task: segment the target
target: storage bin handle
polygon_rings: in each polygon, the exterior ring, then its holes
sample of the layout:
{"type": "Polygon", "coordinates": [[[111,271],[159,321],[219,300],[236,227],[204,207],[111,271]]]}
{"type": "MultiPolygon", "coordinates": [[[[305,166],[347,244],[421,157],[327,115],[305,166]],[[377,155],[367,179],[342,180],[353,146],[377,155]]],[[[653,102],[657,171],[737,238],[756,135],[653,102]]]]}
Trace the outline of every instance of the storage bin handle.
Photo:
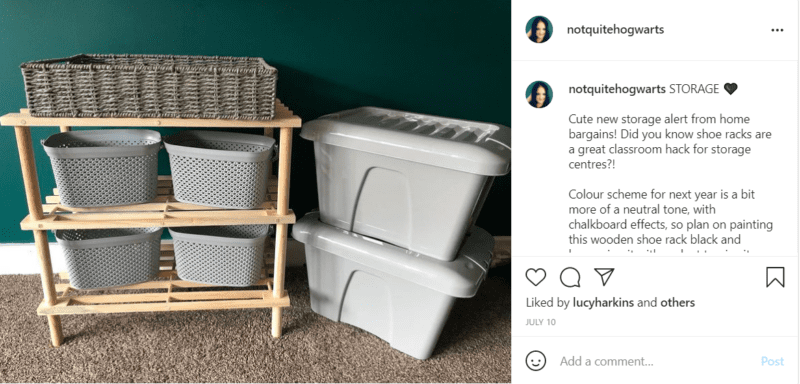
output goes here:
{"type": "Polygon", "coordinates": [[[277,144],[273,144],[274,150],[274,154],[271,160],[269,161],[273,163],[278,160],[279,156],[279,147],[277,144]]]}

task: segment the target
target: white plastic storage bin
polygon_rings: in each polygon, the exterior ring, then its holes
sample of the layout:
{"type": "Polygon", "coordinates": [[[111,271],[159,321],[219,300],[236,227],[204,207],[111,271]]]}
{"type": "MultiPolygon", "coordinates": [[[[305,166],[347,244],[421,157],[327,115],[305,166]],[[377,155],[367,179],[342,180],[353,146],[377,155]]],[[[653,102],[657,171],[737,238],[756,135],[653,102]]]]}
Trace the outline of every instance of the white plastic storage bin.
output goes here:
{"type": "Polygon", "coordinates": [[[317,212],[308,214],[294,225],[292,236],[305,245],[306,260],[309,279],[311,307],[313,311],[331,320],[350,324],[365,330],[389,342],[391,347],[421,360],[430,357],[456,298],[473,297],[485,278],[495,240],[481,228],[473,227],[455,261],[447,262],[408,252],[404,249],[331,226],[319,221],[317,212]]]}
{"type": "Polygon", "coordinates": [[[387,242],[440,260],[453,261],[467,230],[477,217],[495,176],[506,174],[509,170],[511,151],[510,147],[511,133],[505,126],[444,118],[370,107],[365,107],[327,115],[303,125],[301,137],[314,141],[321,220],[328,224],[387,242]]]}

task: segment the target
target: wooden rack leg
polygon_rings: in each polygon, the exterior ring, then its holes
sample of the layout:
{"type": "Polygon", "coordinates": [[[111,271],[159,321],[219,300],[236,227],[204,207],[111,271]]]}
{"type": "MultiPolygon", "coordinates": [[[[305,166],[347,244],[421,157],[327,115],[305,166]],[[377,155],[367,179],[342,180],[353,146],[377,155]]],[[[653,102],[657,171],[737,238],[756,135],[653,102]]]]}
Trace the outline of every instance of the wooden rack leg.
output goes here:
{"type": "Polygon", "coordinates": [[[60,132],[69,132],[71,131],[71,127],[69,126],[60,126],[60,132]]]}
{"type": "MultiPolygon", "coordinates": [[[[293,128],[281,128],[280,135],[280,145],[278,177],[278,188],[277,211],[278,215],[284,215],[288,214],[289,189],[289,181],[291,165],[292,134],[293,128]]],[[[286,247],[288,232],[288,224],[276,224],[276,240],[274,272],[273,297],[278,298],[285,296],[284,287],[284,282],[286,251],[286,247]]],[[[282,308],[272,308],[272,335],[276,338],[280,337],[282,332],[281,324],[282,316],[282,308]]]]}
{"type": "MultiPolygon", "coordinates": [[[[276,234],[275,261],[274,268],[273,297],[278,298],[285,296],[284,287],[285,258],[288,230],[288,224],[276,224],[276,234]]],[[[282,331],[282,308],[276,307],[272,309],[272,334],[275,339],[281,337],[282,331]]]]}
{"type": "MultiPolygon", "coordinates": [[[[35,242],[40,263],[41,271],[41,278],[45,301],[51,306],[56,304],[56,293],[53,278],[53,274],[48,241],[46,231],[36,230],[34,233],[35,242]]],[[[60,318],[58,315],[47,315],[50,332],[52,345],[56,347],[60,346],[63,341],[63,336],[60,318]]]]}
{"type": "MultiPolygon", "coordinates": [[[[15,130],[27,200],[30,215],[33,220],[39,220],[43,218],[43,213],[31,138],[30,128],[25,126],[16,126],[15,130]]],[[[47,236],[45,231],[34,230],[34,238],[40,263],[43,292],[45,302],[51,306],[56,304],[56,295],[47,236]]],[[[47,315],[51,336],[51,340],[54,347],[60,346],[63,341],[63,336],[60,317],[56,315],[47,315]]]]}

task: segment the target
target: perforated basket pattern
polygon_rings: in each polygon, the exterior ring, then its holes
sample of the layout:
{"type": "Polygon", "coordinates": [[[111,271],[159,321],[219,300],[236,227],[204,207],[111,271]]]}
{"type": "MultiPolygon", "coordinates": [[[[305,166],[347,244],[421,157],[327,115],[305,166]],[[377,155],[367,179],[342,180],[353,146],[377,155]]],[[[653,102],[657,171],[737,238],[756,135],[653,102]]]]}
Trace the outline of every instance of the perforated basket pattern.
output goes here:
{"type": "MultiPolygon", "coordinates": [[[[263,265],[264,241],[251,242],[252,246],[236,246],[207,244],[179,239],[173,231],[175,259],[178,276],[183,280],[215,285],[228,286],[249,286],[257,283],[260,278],[263,265]]],[[[266,235],[266,225],[243,225],[224,227],[193,227],[191,233],[196,234],[207,234],[211,236],[218,236],[229,235],[231,230],[238,232],[238,237],[254,237],[266,235]],[[227,232],[226,234],[220,233],[221,229],[227,232]]]]}
{"type": "MultiPolygon", "coordinates": [[[[256,208],[266,201],[267,181],[267,162],[246,162],[215,160],[198,157],[190,157],[177,155],[169,153],[169,157],[172,174],[175,199],[182,202],[225,208],[242,209],[256,208]]],[[[214,149],[221,149],[234,151],[233,145],[242,145],[237,143],[224,143],[229,145],[224,146],[219,143],[219,147],[214,149]]]]}
{"type": "Polygon", "coordinates": [[[147,145],[155,143],[151,140],[146,140],[105,140],[89,142],[62,142],[54,147],[61,148],[71,148],[94,147],[130,146],[147,145]]]}
{"type": "Polygon", "coordinates": [[[205,140],[186,140],[180,142],[180,145],[189,147],[220,150],[230,151],[251,152],[265,152],[270,150],[270,147],[246,143],[221,141],[205,140]]]}
{"type": "MultiPolygon", "coordinates": [[[[77,289],[90,289],[120,286],[148,281],[153,279],[157,276],[159,269],[160,247],[160,235],[161,231],[154,228],[145,228],[136,230],[128,229],[123,231],[134,233],[144,233],[156,230],[150,238],[128,244],[82,249],[76,249],[61,243],[70,278],[70,284],[77,289]]],[[[58,232],[67,235],[61,238],[74,241],[107,237],[111,238],[122,234],[120,230],[72,230],[58,232]]]]}
{"type": "Polygon", "coordinates": [[[158,170],[156,153],[151,155],[113,158],[51,158],[51,162],[62,205],[72,207],[89,207],[123,205],[141,203],[151,201],[156,198],[158,170]]]}

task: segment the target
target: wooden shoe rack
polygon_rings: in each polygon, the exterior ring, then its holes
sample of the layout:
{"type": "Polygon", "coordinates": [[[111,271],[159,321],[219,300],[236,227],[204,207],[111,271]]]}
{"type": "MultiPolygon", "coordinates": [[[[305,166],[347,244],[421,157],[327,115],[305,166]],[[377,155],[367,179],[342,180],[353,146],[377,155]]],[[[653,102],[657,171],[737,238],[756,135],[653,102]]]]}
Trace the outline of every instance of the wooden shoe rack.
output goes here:
{"type": "MultiPolygon", "coordinates": [[[[281,337],[281,309],[290,306],[289,294],[284,290],[284,281],[288,226],[296,221],[295,215],[288,207],[290,167],[293,129],[301,127],[301,119],[276,99],[276,117],[269,121],[157,118],[97,118],[65,117],[54,118],[32,117],[26,109],[0,117],[0,126],[14,126],[19,153],[29,213],[21,222],[21,229],[33,231],[40,264],[44,298],[36,313],[48,318],[52,344],[58,347],[63,341],[60,315],[135,312],[207,310],[249,308],[272,308],[272,337],[281,337]],[[177,202],[172,195],[172,181],[170,176],[159,176],[158,198],[150,203],[113,207],[91,208],[70,208],[61,206],[57,190],[42,203],[30,131],[30,127],[51,127],[58,126],[63,132],[75,127],[180,127],[247,128],[262,129],[265,135],[271,136],[276,128],[280,133],[277,178],[271,177],[268,189],[268,201],[257,209],[247,210],[221,209],[177,202]],[[172,242],[163,241],[161,248],[161,271],[158,280],[105,290],[78,290],[69,285],[55,283],[46,231],[57,229],[81,229],[231,225],[239,224],[276,224],[276,235],[273,255],[266,257],[262,277],[256,286],[244,289],[215,287],[179,280],[174,267],[172,242]]],[[[59,278],[68,279],[67,273],[61,273],[59,278]]]]}

